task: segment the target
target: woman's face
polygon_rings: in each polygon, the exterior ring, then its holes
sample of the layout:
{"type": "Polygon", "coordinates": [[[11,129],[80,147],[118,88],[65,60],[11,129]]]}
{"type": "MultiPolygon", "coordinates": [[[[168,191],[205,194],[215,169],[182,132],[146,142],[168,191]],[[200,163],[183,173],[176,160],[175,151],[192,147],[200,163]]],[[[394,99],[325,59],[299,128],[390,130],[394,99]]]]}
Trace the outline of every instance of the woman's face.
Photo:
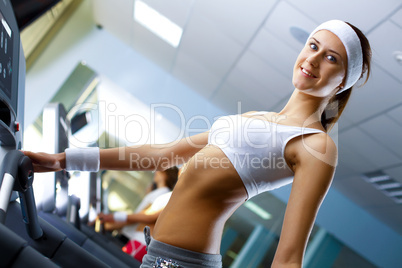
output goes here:
{"type": "Polygon", "coordinates": [[[305,46],[300,53],[294,66],[293,75],[293,85],[302,92],[317,97],[326,97],[330,96],[339,90],[340,87],[343,86],[347,65],[347,56],[345,48],[339,38],[331,32],[326,30],[320,30],[313,35],[307,42],[305,46]]]}
{"type": "Polygon", "coordinates": [[[154,177],[153,180],[155,183],[159,183],[163,181],[166,181],[167,176],[166,175],[163,171],[157,171],[154,173],[154,177]]]}

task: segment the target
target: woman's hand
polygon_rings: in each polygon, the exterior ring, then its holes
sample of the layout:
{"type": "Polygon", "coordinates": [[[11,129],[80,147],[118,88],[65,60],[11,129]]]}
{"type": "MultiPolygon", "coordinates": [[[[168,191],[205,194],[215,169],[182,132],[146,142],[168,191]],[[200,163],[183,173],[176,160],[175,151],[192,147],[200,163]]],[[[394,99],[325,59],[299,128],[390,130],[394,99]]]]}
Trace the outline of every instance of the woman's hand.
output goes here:
{"type": "Polygon", "coordinates": [[[98,219],[101,223],[114,222],[114,218],[113,214],[109,214],[99,213],[97,217],[97,221],[98,219]]]}
{"type": "Polygon", "coordinates": [[[31,159],[34,168],[34,172],[54,172],[59,171],[65,169],[65,153],[54,154],[42,153],[36,153],[28,151],[22,151],[23,153],[31,159]]]}

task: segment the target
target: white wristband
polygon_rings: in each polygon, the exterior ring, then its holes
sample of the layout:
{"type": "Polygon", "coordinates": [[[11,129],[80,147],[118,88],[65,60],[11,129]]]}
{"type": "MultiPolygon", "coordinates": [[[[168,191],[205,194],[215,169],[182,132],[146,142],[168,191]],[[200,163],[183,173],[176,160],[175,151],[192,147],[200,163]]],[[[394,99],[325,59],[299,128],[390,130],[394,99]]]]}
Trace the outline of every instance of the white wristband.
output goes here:
{"type": "Polygon", "coordinates": [[[77,170],[78,171],[88,171],[95,172],[99,171],[100,161],[100,153],[98,147],[90,147],[86,148],[68,148],[65,150],[66,156],[66,170],[69,171],[77,170]]]}
{"type": "Polygon", "coordinates": [[[126,212],[124,212],[118,211],[120,212],[116,212],[113,214],[113,218],[115,222],[126,222],[128,216],[126,212]]]}

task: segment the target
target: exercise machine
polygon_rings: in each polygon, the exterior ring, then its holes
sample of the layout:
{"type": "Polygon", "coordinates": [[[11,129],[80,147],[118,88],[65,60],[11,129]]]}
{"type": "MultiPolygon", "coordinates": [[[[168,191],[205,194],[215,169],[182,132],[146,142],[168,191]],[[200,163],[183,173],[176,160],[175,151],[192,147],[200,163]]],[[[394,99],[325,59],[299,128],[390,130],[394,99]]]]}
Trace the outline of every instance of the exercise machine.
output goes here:
{"type": "MultiPolygon", "coordinates": [[[[2,0],[0,4],[0,237],[0,267],[25,267],[34,265],[41,267],[122,267],[128,266],[118,262],[108,263],[95,256],[72,240],[66,235],[43,218],[38,216],[34,193],[32,186],[34,175],[32,161],[21,151],[23,141],[22,137],[23,127],[25,93],[25,59],[20,40],[19,30],[14,15],[13,9],[9,0],[2,0]]],[[[94,248],[100,247],[93,242],[94,248]]]]}

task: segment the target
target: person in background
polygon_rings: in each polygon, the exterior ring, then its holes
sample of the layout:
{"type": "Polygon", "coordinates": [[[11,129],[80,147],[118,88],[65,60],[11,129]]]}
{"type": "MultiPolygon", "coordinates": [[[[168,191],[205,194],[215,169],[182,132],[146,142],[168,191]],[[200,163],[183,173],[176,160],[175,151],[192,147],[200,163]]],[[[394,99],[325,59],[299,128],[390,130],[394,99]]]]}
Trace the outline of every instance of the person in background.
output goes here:
{"type": "MultiPolygon", "coordinates": [[[[100,213],[97,218],[102,219],[101,222],[104,223],[104,230],[107,231],[120,230],[121,235],[123,236],[122,240],[125,242],[138,238],[138,233],[137,231],[139,223],[138,219],[138,215],[143,214],[154,202],[158,197],[164,194],[171,192],[177,182],[179,169],[175,166],[170,168],[163,171],[157,171],[154,173],[153,180],[150,191],[148,192],[137,207],[133,214],[128,214],[125,212],[116,212],[112,214],[108,214],[100,213]]],[[[147,218],[146,221],[150,221],[147,218]]]]}
{"type": "Polygon", "coordinates": [[[151,205],[142,211],[137,213],[126,215],[116,216],[116,214],[104,214],[100,213],[98,216],[98,221],[99,219],[102,224],[115,223],[126,225],[127,223],[131,226],[136,226],[135,231],[130,231],[130,236],[128,241],[122,249],[124,252],[132,256],[136,259],[141,262],[143,257],[146,253],[146,243],[143,231],[147,225],[150,229],[151,235],[155,224],[157,219],[167,204],[172,193],[171,191],[158,196],[151,205]]]}

